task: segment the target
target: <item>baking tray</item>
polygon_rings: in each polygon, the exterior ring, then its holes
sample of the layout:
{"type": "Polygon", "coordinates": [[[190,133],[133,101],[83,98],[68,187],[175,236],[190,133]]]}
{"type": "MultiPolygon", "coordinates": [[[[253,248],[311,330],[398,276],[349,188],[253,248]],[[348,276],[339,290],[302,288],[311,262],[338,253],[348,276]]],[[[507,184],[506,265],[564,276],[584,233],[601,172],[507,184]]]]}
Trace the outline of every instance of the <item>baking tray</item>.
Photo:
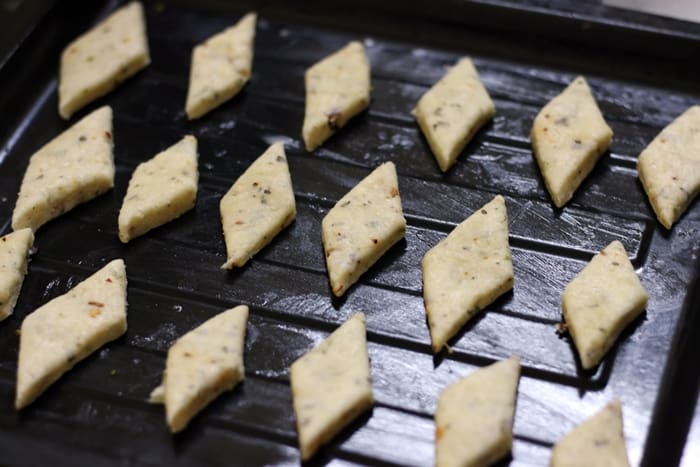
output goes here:
{"type": "MultiPolygon", "coordinates": [[[[700,37],[694,25],[644,16],[617,15],[605,8],[606,20],[569,11],[576,2],[430,2],[441,9],[397,2],[294,3],[162,2],[145,4],[152,65],[66,123],[56,112],[56,71],[61,49],[119,2],[58,2],[0,69],[0,233],[6,233],[23,171],[32,152],[91,109],[107,103],[114,108],[116,177],[114,190],[54,220],[38,230],[35,253],[14,315],[0,326],[0,465],[207,465],[297,464],[298,458],[287,367],[356,311],[365,311],[376,405],[325,448],[311,464],[430,465],[433,461],[433,414],[440,389],[478,367],[517,353],[523,365],[515,419],[513,453],[501,465],[547,465],[552,443],[615,396],[623,401],[627,446],[633,464],[672,465],[680,461],[697,401],[698,367],[694,358],[700,347],[691,337],[700,313],[693,283],[699,276],[700,203],[696,202],[669,233],[656,222],[635,172],[636,156],[663,126],[699,99],[694,65],[700,37]],[[129,282],[128,332],[68,372],[30,407],[17,414],[12,407],[20,323],[27,314],[118,256],[126,260],[129,282]],[[424,253],[469,214],[499,192],[506,197],[516,287],[472,321],[453,342],[451,354],[432,356],[421,295],[420,261],[424,253]],[[145,402],[150,391],[160,380],[167,349],[176,338],[223,309],[238,304],[250,305],[245,382],[203,411],[182,434],[171,436],[166,430],[163,409],[145,402]],[[395,246],[340,300],[330,298],[320,240],[320,221],[336,200],[381,162],[395,161],[408,228],[405,239],[395,246]],[[595,253],[616,238],[624,244],[651,298],[646,312],[632,324],[596,371],[582,371],[569,340],[556,335],[562,289],[595,253]],[[553,208],[530,151],[529,130],[537,111],[579,73],[585,74],[616,139],[565,209],[553,208]],[[245,267],[230,273],[219,269],[225,254],[217,203],[231,184],[272,141],[285,140],[297,203],[298,219],[245,267]],[[496,117],[475,138],[453,169],[442,175],[409,112],[419,96],[460,56],[471,55],[497,107],[496,117]],[[200,185],[196,209],[124,246],[116,238],[116,217],[133,167],[186,135],[194,134],[199,140],[200,185]],[[305,152],[299,136],[303,114],[303,71],[310,65],[355,38],[364,41],[372,67],[372,106],[313,154],[305,152]],[[192,45],[231,24],[253,7],[259,14],[252,80],[239,96],[200,120],[188,123],[183,110],[192,45]],[[561,36],[562,24],[577,26],[569,39],[561,36]],[[519,29],[517,15],[529,18],[519,29]]],[[[687,444],[696,451],[700,440],[690,439],[687,444]]]]}

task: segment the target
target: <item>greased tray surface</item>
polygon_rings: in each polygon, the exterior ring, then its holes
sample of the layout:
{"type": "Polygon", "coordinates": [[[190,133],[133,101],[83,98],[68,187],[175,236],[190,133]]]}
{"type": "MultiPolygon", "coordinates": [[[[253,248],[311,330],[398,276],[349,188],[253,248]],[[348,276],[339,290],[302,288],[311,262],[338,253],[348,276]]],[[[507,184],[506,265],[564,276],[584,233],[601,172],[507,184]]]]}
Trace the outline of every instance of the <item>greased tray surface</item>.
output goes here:
{"type": "MultiPolygon", "coordinates": [[[[538,51],[483,30],[474,42],[428,46],[405,31],[405,39],[365,33],[361,25],[348,29],[323,27],[324,17],[308,22],[294,12],[259,15],[252,80],[239,96],[200,120],[188,123],[183,110],[192,46],[237,20],[245,9],[220,6],[209,11],[160,3],[146,5],[152,65],[66,123],[56,112],[56,65],[61,48],[114,5],[93,6],[92,16],[75,19],[55,6],[57,18],[47,20],[10,67],[16,92],[0,102],[5,120],[0,149],[0,233],[6,233],[27,159],[39,147],[97,105],[108,104],[114,108],[116,188],[39,229],[34,256],[14,315],[0,325],[0,464],[117,465],[249,465],[298,463],[287,367],[356,311],[365,311],[376,406],[322,451],[314,463],[429,465],[433,460],[433,413],[439,391],[448,383],[492,361],[520,354],[523,367],[516,412],[514,453],[502,465],[546,465],[552,443],[615,396],[623,401],[627,446],[634,465],[654,447],[647,439],[668,358],[685,349],[672,343],[690,284],[697,275],[700,205],[697,201],[670,233],[657,224],[635,172],[636,157],[661,128],[699,99],[681,74],[665,85],[646,84],[648,75],[637,80],[605,68],[609,55],[576,68],[561,43],[538,51]],[[128,332],[72,369],[29,408],[17,414],[13,407],[19,324],[27,314],[118,256],[126,260],[129,283],[128,332]],[[420,263],[423,254],[469,214],[500,192],[506,197],[516,287],[472,321],[453,343],[453,353],[433,358],[422,305],[420,263]],[[174,437],[167,432],[162,407],[147,404],[148,393],[159,382],[168,346],[178,337],[226,307],[247,303],[251,308],[246,347],[246,380],[202,412],[185,432],[174,437]],[[320,238],[320,220],[339,198],[381,162],[395,162],[407,224],[406,238],[394,247],[340,300],[330,298],[320,238]],[[582,371],[569,340],[556,335],[562,289],[595,253],[615,239],[623,242],[650,297],[647,311],[633,323],[596,371],[582,371]],[[529,130],[537,111],[575,76],[585,71],[602,111],[616,135],[610,148],[564,210],[553,209],[530,151],[529,130]],[[272,141],[284,140],[297,201],[298,219],[244,268],[230,273],[219,269],[225,254],[217,204],[230,185],[272,141]],[[471,55],[497,107],[495,119],[476,136],[453,169],[443,176],[409,112],[421,94],[460,56],[471,55]],[[116,217],[134,167],[187,134],[198,137],[200,181],[197,206],[180,218],[124,246],[116,238],[116,217]],[[303,73],[308,66],[355,38],[364,41],[372,67],[371,107],[313,154],[304,151],[300,136],[304,100],[303,73]],[[44,46],[46,63],[36,63],[20,55],[44,46]],[[547,60],[523,60],[522,51],[547,53],[547,60]]],[[[695,394],[672,403],[692,414],[695,394]]]]}

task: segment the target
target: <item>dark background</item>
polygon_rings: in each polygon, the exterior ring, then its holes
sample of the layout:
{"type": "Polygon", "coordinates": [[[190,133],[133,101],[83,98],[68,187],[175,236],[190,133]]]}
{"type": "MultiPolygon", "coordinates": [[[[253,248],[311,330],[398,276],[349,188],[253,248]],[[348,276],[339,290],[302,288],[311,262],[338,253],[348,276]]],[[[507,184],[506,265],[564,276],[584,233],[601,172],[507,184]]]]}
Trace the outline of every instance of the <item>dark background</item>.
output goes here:
{"type": "Polygon", "coordinates": [[[670,233],[657,223],[635,172],[637,155],[664,126],[688,107],[699,102],[700,25],[604,7],[593,1],[295,2],[166,1],[145,3],[152,65],[66,122],[57,115],[56,81],[59,55],[67,43],[111,11],[119,2],[0,0],[0,234],[6,234],[22,174],[32,152],[99,104],[114,107],[116,189],[39,229],[35,254],[15,314],[0,325],[0,465],[247,465],[299,463],[286,367],[356,311],[366,312],[376,407],[331,443],[312,463],[395,465],[432,464],[433,412],[440,389],[476,368],[517,353],[524,363],[516,414],[514,453],[503,465],[547,465],[551,444],[614,397],[622,399],[628,448],[633,465],[674,465],[696,465],[700,451],[700,410],[697,405],[700,301],[698,297],[700,206],[697,200],[670,233]],[[129,331],[70,371],[29,408],[18,414],[13,407],[19,325],[27,313],[70,288],[114,257],[125,258],[129,280],[129,331]],[[454,353],[432,358],[421,296],[420,263],[423,254],[468,215],[498,193],[506,195],[516,288],[490,306],[453,341],[454,353]],[[148,393],[160,380],[166,350],[173,340],[224,308],[243,303],[252,306],[246,348],[246,381],[202,412],[185,432],[172,438],[167,432],[162,407],[146,404],[148,393]],[[396,162],[408,228],[406,238],[392,249],[340,300],[330,299],[320,241],[320,221],[336,200],[376,166],[387,159],[396,162]],[[593,254],[615,239],[622,240],[650,296],[649,306],[594,372],[582,371],[569,340],[556,336],[561,291],[593,254]],[[564,210],[553,208],[530,151],[529,130],[536,112],[578,74],[585,74],[615,137],[611,147],[564,210]],[[297,200],[298,219],[243,269],[229,273],[218,269],[225,255],[218,217],[218,199],[268,144],[284,139],[297,200]],[[200,144],[200,185],[196,209],[124,247],[116,237],[116,216],[133,168],[190,132],[200,144]],[[442,175],[409,112],[419,97],[459,56],[471,55],[496,105],[496,118],[479,133],[451,171],[442,175]],[[304,152],[300,136],[303,113],[303,71],[310,65],[353,39],[364,40],[372,67],[371,107],[313,154],[304,152]],[[191,47],[254,9],[259,15],[252,80],[239,96],[196,122],[188,122],[183,111],[191,47]]]}

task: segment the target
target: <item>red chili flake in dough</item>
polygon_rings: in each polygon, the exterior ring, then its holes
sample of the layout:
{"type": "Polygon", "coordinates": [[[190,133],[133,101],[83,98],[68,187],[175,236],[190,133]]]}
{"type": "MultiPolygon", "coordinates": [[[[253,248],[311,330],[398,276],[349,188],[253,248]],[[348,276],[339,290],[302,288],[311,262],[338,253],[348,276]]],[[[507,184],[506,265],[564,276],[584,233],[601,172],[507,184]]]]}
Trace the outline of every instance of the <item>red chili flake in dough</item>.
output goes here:
{"type": "Polygon", "coordinates": [[[114,282],[110,279],[112,278],[108,278],[107,277],[106,282],[110,283],[114,282]]]}
{"type": "Polygon", "coordinates": [[[104,305],[103,303],[95,301],[90,301],[89,300],[88,305],[99,307],[103,307],[104,305]]]}
{"type": "Polygon", "coordinates": [[[444,429],[440,427],[437,427],[436,430],[435,435],[436,441],[440,440],[441,438],[444,434],[444,429]]]}

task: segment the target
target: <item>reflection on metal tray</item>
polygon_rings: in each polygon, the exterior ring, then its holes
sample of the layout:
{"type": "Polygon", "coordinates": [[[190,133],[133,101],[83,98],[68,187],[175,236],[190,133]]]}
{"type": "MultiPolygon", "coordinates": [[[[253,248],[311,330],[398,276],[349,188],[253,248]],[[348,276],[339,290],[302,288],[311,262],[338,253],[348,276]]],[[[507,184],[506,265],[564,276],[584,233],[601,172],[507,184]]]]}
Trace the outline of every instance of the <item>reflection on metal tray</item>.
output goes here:
{"type": "MultiPolygon", "coordinates": [[[[283,464],[299,462],[287,370],[289,364],[356,311],[366,312],[376,407],[323,450],[315,463],[429,465],[433,458],[433,413],[438,393],[445,385],[489,362],[517,354],[524,364],[516,412],[514,454],[503,465],[546,465],[552,443],[615,396],[623,401],[628,450],[633,463],[650,462],[665,448],[666,459],[680,460],[688,422],[671,437],[664,435],[669,409],[694,412],[697,389],[669,399],[677,371],[664,370],[667,361],[684,356],[689,347],[672,338],[692,313],[681,306],[698,269],[700,206],[696,201],[670,233],[657,224],[635,172],[636,156],[663,126],[700,98],[688,67],[667,57],[637,55],[548,39],[547,31],[521,36],[484,23],[467,29],[459,18],[420,17],[409,8],[397,10],[392,22],[365,9],[316,7],[315,2],[295,10],[272,1],[260,9],[252,80],[239,96],[200,120],[188,122],[183,111],[192,45],[234,22],[247,9],[210,1],[211,10],[200,10],[184,2],[146,4],[152,65],[80,114],[104,103],[113,106],[117,172],[114,190],[45,225],[37,232],[37,248],[14,316],[0,324],[0,450],[5,464],[30,465],[53,459],[59,465],[283,464]],[[79,365],[19,415],[12,410],[18,339],[15,331],[27,314],[115,257],[125,258],[129,280],[129,331],[79,365]],[[507,198],[516,288],[495,302],[453,341],[453,352],[437,359],[431,353],[421,294],[420,261],[424,253],[458,223],[498,192],[507,198]],[[251,305],[244,383],[209,406],[184,433],[172,438],[167,431],[162,408],[147,405],[148,392],[160,381],[167,346],[176,338],[224,308],[241,303],[251,305]],[[335,201],[378,164],[391,159],[396,165],[408,228],[405,239],[393,248],[340,301],[330,298],[320,240],[320,221],[335,201]],[[647,312],[631,326],[596,371],[583,372],[569,341],[556,335],[561,290],[595,253],[616,238],[624,244],[650,296],[647,312]],[[584,73],[615,136],[612,146],[564,210],[553,209],[530,151],[529,130],[537,111],[579,73],[584,73]],[[285,140],[297,202],[298,219],[241,271],[221,271],[224,251],[217,202],[230,185],[272,141],[285,140]],[[190,132],[200,143],[200,189],[195,210],[125,246],[116,239],[116,216],[133,167],[190,132]],[[451,171],[442,175],[409,112],[419,97],[461,55],[471,55],[497,107],[496,117],[476,137],[451,171]],[[304,93],[303,70],[350,40],[363,39],[372,67],[372,106],[313,154],[305,153],[300,138],[304,93]],[[668,80],[644,67],[666,63],[673,74],[668,80]]],[[[114,5],[96,1],[84,15],[74,16],[71,4],[59,3],[0,71],[2,126],[0,133],[0,231],[5,234],[27,157],[68,124],[56,112],[56,67],[61,48],[114,5]]],[[[463,6],[480,14],[504,12],[503,5],[476,2],[463,6]]],[[[697,369],[681,368],[684,377],[698,376],[697,369]]],[[[550,18],[530,7],[543,24],[550,18]]],[[[610,36],[634,34],[623,27],[610,36]]],[[[678,53],[694,53],[692,42],[678,53]]]]}

